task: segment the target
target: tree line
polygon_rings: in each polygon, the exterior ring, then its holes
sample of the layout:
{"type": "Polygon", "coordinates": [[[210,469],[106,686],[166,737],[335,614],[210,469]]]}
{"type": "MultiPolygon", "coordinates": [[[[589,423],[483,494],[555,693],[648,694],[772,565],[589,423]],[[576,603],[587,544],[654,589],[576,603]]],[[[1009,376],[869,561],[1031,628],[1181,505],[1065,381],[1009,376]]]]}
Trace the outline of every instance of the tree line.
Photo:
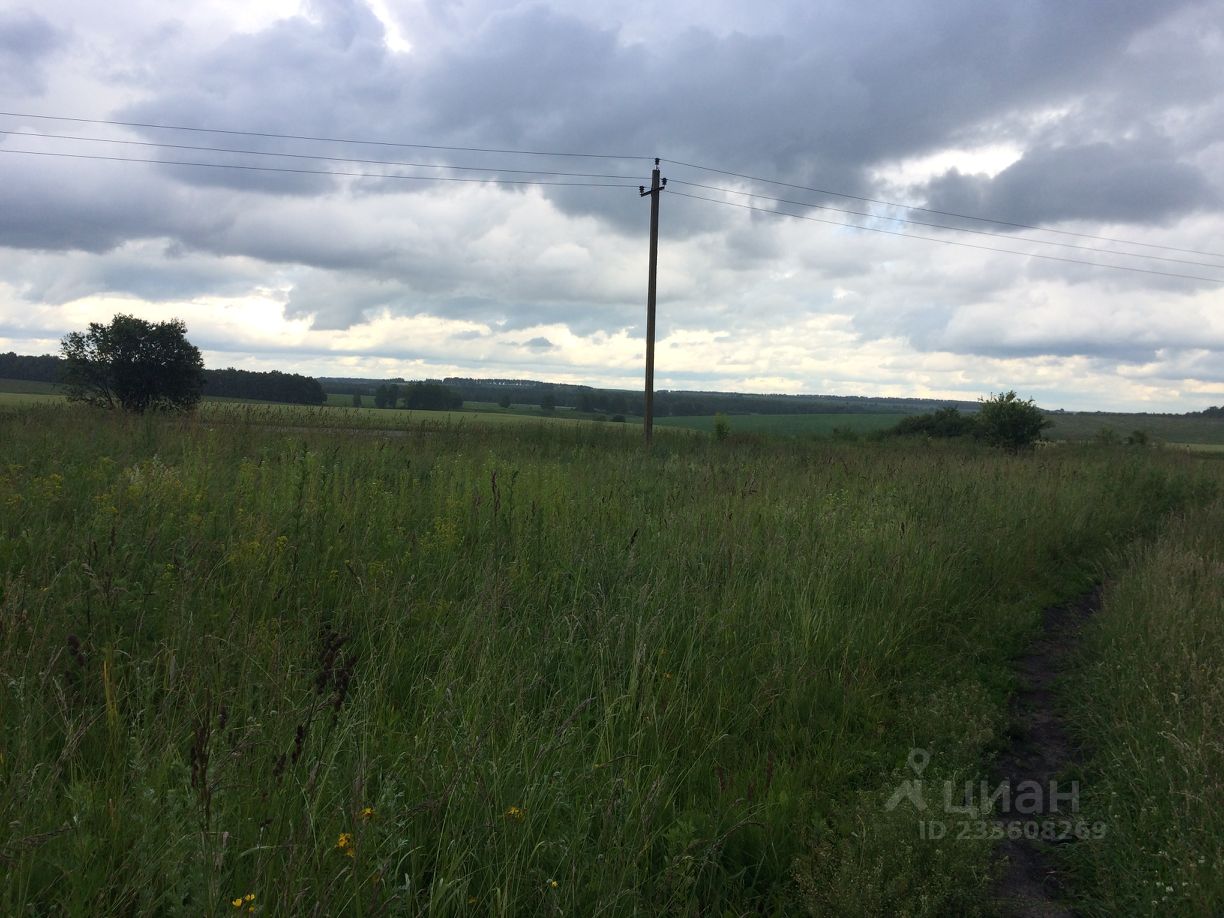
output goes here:
{"type": "MultiPolygon", "coordinates": [[[[212,370],[206,369],[202,372],[202,394],[206,396],[250,399],[294,404],[321,405],[326,402],[326,394],[318,380],[304,375],[273,370],[264,372],[228,368],[212,370]]],[[[0,353],[0,378],[60,384],[66,382],[67,362],[63,357],[51,355],[19,355],[14,352],[0,353]]]]}
{"type": "MultiPolygon", "coordinates": [[[[463,407],[464,400],[460,395],[446,386],[436,383],[415,383],[405,385],[402,390],[397,382],[378,386],[374,392],[374,407],[379,408],[393,408],[400,407],[411,410],[456,410],[463,407]]],[[[360,393],[354,392],[354,397],[360,397],[360,393]]]]}

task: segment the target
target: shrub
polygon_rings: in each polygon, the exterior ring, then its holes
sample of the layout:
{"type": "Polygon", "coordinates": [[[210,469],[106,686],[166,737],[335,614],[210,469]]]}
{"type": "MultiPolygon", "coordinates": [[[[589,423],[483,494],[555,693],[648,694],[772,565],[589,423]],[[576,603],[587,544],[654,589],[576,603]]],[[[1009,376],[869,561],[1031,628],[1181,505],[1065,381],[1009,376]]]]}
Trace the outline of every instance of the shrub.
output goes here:
{"type": "Polygon", "coordinates": [[[955,407],[946,407],[931,413],[904,418],[892,429],[892,433],[899,435],[923,435],[933,437],[949,438],[973,435],[977,430],[974,416],[964,415],[955,407]]]}
{"type": "Polygon", "coordinates": [[[1032,448],[1041,437],[1041,431],[1052,424],[1031,400],[1021,400],[1013,390],[982,400],[976,421],[977,435],[989,444],[1013,452],[1032,448]]]}

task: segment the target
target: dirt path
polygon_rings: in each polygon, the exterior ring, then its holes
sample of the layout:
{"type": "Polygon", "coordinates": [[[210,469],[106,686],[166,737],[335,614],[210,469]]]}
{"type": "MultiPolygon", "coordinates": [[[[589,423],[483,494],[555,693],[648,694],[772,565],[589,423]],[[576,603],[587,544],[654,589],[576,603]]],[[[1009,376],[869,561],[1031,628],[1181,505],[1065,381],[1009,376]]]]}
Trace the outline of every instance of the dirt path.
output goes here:
{"type": "MultiPolygon", "coordinates": [[[[994,780],[1012,790],[1010,806],[1000,806],[997,823],[1005,829],[1020,824],[1040,835],[1043,828],[1053,827],[1055,840],[1005,838],[999,845],[1007,863],[994,892],[999,913],[1007,918],[1070,918],[1075,914],[1062,903],[1060,883],[1049,856],[1049,845],[1074,841],[1063,831],[1067,821],[1076,819],[1068,799],[1050,794],[1051,785],[1073,760],[1075,751],[1056,706],[1054,690],[1058,680],[1066,673],[1083,624],[1100,606],[1099,587],[1074,602],[1044,609],[1041,635],[1016,662],[1018,686],[1011,703],[1011,742],[997,762],[994,780]],[[1017,793],[1035,787],[1042,789],[1038,799],[1017,793]]],[[[1072,789],[1066,780],[1057,785],[1061,794],[1072,789]]]]}

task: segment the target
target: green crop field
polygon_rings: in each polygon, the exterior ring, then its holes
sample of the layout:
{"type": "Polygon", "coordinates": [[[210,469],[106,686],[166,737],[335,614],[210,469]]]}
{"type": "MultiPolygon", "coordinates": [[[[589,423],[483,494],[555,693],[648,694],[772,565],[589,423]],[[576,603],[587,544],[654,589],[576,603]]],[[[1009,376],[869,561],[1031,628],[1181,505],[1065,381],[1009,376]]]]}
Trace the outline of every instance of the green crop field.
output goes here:
{"type": "Polygon", "coordinates": [[[984,837],[923,839],[918,810],[888,803],[923,749],[926,782],[984,780],[1007,733],[1014,657],[1032,638],[1046,604],[1076,596],[1106,575],[1120,577],[1086,646],[1075,722],[1105,753],[1083,764],[1091,815],[1118,829],[1106,847],[1072,846],[1086,909],[1104,901],[1126,914],[1219,914],[1223,907],[1219,807],[1221,545],[1218,503],[1224,463],[1178,450],[1066,446],[1013,456],[964,443],[717,440],[665,431],[646,452],[633,425],[454,414],[213,404],[190,416],[108,414],[61,402],[0,411],[0,915],[19,915],[497,915],[992,915],[1000,852],[984,837]],[[1145,895],[1180,882],[1197,883],[1190,898],[1145,895]],[[1179,590],[1164,633],[1166,585],[1179,590]]]}
{"type": "Polygon", "coordinates": [[[1052,425],[1044,434],[1051,439],[1084,440],[1092,439],[1106,429],[1124,439],[1135,431],[1142,431],[1153,439],[1174,443],[1224,444],[1224,419],[1171,415],[1074,412],[1070,413],[1047,413],[1052,425]]]}
{"type": "MultiPolygon", "coordinates": [[[[837,430],[861,434],[891,428],[905,415],[882,413],[827,413],[821,414],[761,415],[733,415],[726,417],[732,433],[759,433],[789,436],[811,435],[830,436],[837,430]]],[[[714,431],[715,418],[711,416],[677,416],[656,419],[656,425],[663,427],[683,427],[710,433],[714,431]]]]}

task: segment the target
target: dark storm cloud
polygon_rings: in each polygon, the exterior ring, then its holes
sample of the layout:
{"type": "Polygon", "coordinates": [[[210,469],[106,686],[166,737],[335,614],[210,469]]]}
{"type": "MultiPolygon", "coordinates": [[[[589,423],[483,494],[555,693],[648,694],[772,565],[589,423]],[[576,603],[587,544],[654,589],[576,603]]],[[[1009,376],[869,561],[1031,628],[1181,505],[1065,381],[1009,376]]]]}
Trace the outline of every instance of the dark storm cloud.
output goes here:
{"type": "Polygon", "coordinates": [[[62,44],[63,34],[40,15],[28,9],[0,10],[0,93],[10,92],[37,95],[44,91],[46,58],[62,44]]]}
{"type": "MultiPolygon", "coordinates": [[[[421,138],[452,144],[672,156],[855,192],[867,189],[867,168],[881,161],[931,151],[988,120],[1035,105],[1057,105],[1091,91],[1138,32],[1185,4],[1113,3],[1105,16],[1097,3],[1033,2],[1006,8],[974,1],[931,5],[903,1],[867,8],[825,7],[801,15],[811,26],[776,35],[717,34],[693,27],[648,45],[623,40],[617,31],[539,5],[488,14],[462,41],[424,43],[407,56],[392,55],[383,44],[383,25],[360,3],[334,0],[314,6],[314,18],[294,17],[253,34],[235,35],[193,57],[166,63],[150,98],[124,113],[139,120],[217,125],[241,125],[272,131],[391,140],[421,138]]],[[[555,189],[548,193],[569,212],[597,212],[628,231],[638,230],[643,207],[632,195],[593,194],[589,189],[555,189]]],[[[632,181],[646,181],[650,164],[523,160],[516,167],[627,172],[632,181]]],[[[190,180],[226,183],[238,179],[209,173],[190,180]]],[[[681,166],[667,166],[677,178],[692,174],[681,166]]],[[[349,148],[349,155],[369,155],[371,148],[349,148]]],[[[707,209],[704,224],[721,219],[707,209]]]]}
{"type": "Polygon", "coordinates": [[[987,215],[1012,222],[1043,224],[1077,219],[1118,223],[1157,223],[1198,210],[1218,208],[1221,196],[1197,167],[1175,160],[1170,144],[1150,140],[1030,149],[1021,159],[992,178],[984,175],[965,175],[954,169],[929,183],[924,194],[929,208],[971,215],[987,215]]]}

